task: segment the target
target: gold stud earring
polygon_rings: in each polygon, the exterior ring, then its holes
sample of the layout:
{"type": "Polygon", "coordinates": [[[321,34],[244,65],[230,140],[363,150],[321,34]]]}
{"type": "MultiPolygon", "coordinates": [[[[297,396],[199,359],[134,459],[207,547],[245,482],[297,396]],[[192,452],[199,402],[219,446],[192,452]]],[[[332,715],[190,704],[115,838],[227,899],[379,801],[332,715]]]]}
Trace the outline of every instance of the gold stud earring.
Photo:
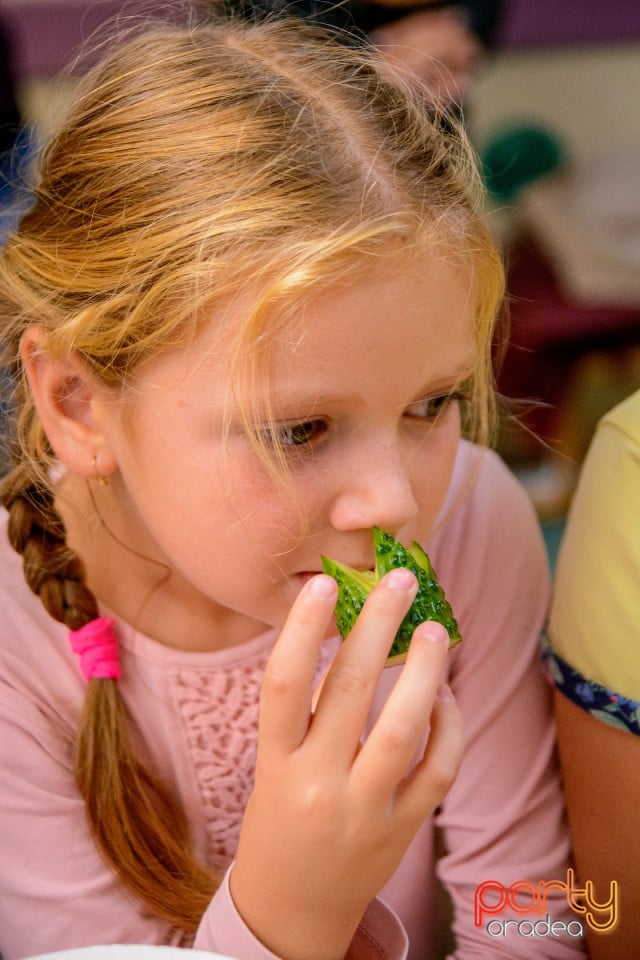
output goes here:
{"type": "Polygon", "coordinates": [[[95,454],[92,458],[92,465],[100,486],[108,486],[110,482],[109,477],[99,474],[97,468],[97,458],[95,454]]]}

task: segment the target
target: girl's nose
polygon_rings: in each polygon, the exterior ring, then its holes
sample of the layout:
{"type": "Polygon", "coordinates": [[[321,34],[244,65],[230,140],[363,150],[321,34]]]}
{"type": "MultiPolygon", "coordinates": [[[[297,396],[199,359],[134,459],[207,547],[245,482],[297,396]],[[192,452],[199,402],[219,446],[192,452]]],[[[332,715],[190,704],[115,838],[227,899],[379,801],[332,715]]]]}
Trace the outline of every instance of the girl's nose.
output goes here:
{"type": "Polygon", "coordinates": [[[330,512],[330,521],[335,529],[344,531],[369,528],[376,526],[395,532],[416,516],[418,508],[409,471],[398,451],[388,448],[384,450],[363,451],[362,456],[355,455],[345,464],[337,480],[337,491],[333,499],[330,512]]]}

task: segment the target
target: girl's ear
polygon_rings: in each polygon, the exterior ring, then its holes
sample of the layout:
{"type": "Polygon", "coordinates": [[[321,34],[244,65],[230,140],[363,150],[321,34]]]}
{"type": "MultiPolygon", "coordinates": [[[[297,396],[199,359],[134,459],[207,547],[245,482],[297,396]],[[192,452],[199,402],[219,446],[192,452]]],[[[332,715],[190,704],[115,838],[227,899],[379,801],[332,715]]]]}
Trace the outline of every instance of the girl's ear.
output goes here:
{"type": "Polygon", "coordinates": [[[42,426],[56,456],[72,474],[88,478],[111,475],[118,467],[101,426],[99,414],[100,400],[104,400],[105,390],[97,384],[79,355],[73,354],[62,360],[52,358],[43,347],[45,335],[42,327],[35,325],[27,329],[21,339],[20,352],[23,365],[42,426]]]}

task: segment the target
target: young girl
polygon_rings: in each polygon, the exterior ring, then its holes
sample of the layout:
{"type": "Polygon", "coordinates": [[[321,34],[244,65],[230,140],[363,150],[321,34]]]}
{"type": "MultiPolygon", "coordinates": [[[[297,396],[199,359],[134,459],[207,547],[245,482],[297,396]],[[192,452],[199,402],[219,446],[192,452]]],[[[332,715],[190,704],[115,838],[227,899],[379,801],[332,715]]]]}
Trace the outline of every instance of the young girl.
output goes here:
{"type": "MultiPolygon", "coordinates": [[[[433,957],[437,940],[435,828],[445,849],[436,869],[452,902],[457,957],[574,957],[582,951],[572,935],[532,939],[504,922],[520,913],[475,894],[482,882],[565,880],[567,850],[548,699],[535,650],[548,598],[544,553],[528,501],[496,457],[461,437],[461,422],[486,437],[490,413],[490,345],[502,290],[502,266],[478,215],[472,162],[466,143],[383,78],[372,56],[293,22],[250,25],[223,21],[193,29],[157,26],[124,42],[86,77],[63,127],[45,153],[33,207],[5,247],[0,284],[4,335],[18,387],[15,464],[2,483],[7,537],[1,560],[0,759],[0,949],[6,960],[94,943],[176,944],[228,953],[241,960],[433,957]],[[429,622],[417,630],[406,666],[382,671],[387,650],[417,587],[411,574],[397,570],[381,582],[343,646],[334,637],[335,584],[320,572],[322,555],[370,569],[374,524],[428,549],[460,622],[464,641],[448,655],[443,629],[429,622]]],[[[561,889],[546,898],[544,910],[560,923],[574,918],[561,889]]]]}
{"type": "MultiPolygon", "coordinates": [[[[640,879],[638,868],[640,853],[637,819],[640,796],[640,668],[637,661],[640,638],[640,519],[637,496],[640,473],[640,391],[636,391],[600,418],[582,467],[558,556],[556,584],[549,622],[548,663],[557,688],[555,699],[560,759],[566,786],[568,817],[574,842],[576,867],[582,882],[591,881],[599,899],[605,901],[614,889],[615,912],[606,936],[598,929],[586,930],[591,960],[634,960],[640,954],[640,879]]],[[[608,922],[605,914],[598,919],[602,927],[608,922]]]]}

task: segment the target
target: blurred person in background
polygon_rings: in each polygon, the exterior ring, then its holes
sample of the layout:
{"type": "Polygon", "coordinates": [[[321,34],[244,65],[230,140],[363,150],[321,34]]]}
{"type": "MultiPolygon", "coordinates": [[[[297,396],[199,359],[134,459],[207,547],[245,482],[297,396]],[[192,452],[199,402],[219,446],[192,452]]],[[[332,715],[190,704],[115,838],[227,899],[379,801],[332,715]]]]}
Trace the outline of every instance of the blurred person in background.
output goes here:
{"type": "MultiPolygon", "coordinates": [[[[21,158],[26,154],[28,147],[28,138],[24,130],[22,116],[18,103],[16,78],[14,70],[12,37],[3,20],[0,17],[0,247],[4,242],[5,236],[15,222],[16,214],[14,206],[16,198],[16,183],[20,170],[21,158]]],[[[1,428],[10,408],[8,397],[11,390],[8,374],[4,368],[0,370],[0,426],[1,428]]],[[[8,453],[0,443],[0,476],[5,472],[8,453]]]]}
{"type": "Polygon", "coordinates": [[[11,35],[5,23],[0,17],[0,242],[3,242],[5,234],[13,221],[9,208],[14,199],[16,178],[19,173],[20,158],[26,153],[28,139],[24,130],[23,120],[18,102],[16,77],[14,68],[13,47],[11,35]]]}
{"type": "MultiPolygon", "coordinates": [[[[414,75],[429,85],[436,99],[461,107],[473,78],[474,71],[487,53],[494,47],[502,10],[502,0],[462,0],[455,2],[389,0],[383,3],[348,0],[337,2],[330,0],[227,0],[226,7],[240,11],[246,16],[259,18],[277,13],[293,14],[343,32],[345,42],[372,42],[396,69],[400,67],[409,81],[414,75]]],[[[206,5],[215,10],[219,5],[211,0],[206,5]]]]}
{"type": "Polygon", "coordinates": [[[500,3],[495,0],[471,1],[458,3],[429,3],[353,4],[355,21],[369,36],[385,56],[397,61],[429,85],[437,98],[460,105],[464,102],[475,71],[489,49],[493,46],[500,13],[500,3]]]}

